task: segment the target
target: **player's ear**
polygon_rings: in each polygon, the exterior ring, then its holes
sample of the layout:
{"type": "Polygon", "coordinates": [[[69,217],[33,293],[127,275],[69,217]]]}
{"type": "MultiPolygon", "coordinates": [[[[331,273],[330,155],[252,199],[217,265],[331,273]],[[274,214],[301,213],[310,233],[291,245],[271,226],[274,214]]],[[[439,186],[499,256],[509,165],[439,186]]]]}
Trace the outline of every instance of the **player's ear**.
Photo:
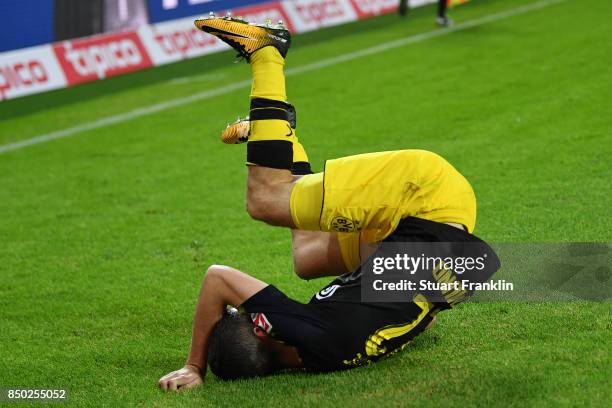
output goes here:
{"type": "Polygon", "coordinates": [[[267,337],[267,333],[260,327],[258,326],[254,326],[253,328],[253,332],[257,338],[262,339],[266,338],[267,337]]]}

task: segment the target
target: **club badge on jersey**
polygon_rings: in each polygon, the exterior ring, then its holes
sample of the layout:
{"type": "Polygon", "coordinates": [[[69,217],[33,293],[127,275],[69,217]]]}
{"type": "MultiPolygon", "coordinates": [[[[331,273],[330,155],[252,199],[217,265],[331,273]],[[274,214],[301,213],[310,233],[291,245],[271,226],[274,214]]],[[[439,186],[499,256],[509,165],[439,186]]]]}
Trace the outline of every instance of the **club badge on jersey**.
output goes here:
{"type": "Polygon", "coordinates": [[[258,327],[265,331],[268,334],[270,334],[273,328],[269,321],[263,313],[251,313],[251,319],[255,327],[258,327]]]}

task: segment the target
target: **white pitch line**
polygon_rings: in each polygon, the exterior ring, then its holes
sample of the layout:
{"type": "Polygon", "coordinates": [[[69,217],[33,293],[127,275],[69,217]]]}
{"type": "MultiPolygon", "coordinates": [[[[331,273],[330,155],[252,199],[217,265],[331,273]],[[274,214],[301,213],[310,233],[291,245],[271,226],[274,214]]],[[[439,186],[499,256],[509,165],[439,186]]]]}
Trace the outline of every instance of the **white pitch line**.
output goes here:
{"type": "MultiPolygon", "coordinates": [[[[543,0],[537,2],[518,7],[494,14],[464,22],[450,28],[431,31],[379,44],[379,45],[348,53],[309,64],[286,70],[286,76],[291,76],[327,67],[404,46],[447,35],[459,31],[501,20],[540,9],[566,1],[567,0],[543,0]]],[[[201,92],[185,97],[175,99],[100,119],[72,127],[44,134],[20,141],[0,146],[0,154],[74,135],[80,133],[124,122],[154,113],[222,95],[251,86],[251,80],[245,80],[232,84],[201,92]]]]}

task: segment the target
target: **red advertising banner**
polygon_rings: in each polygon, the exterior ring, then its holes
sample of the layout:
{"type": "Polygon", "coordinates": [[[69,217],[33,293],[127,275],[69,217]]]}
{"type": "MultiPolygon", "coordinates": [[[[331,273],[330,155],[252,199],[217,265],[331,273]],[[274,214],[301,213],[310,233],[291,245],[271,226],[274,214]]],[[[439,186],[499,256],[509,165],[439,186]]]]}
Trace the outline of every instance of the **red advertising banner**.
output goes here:
{"type": "Polygon", "coordinates": [[[69,84],[73,85],[84,82],[96,80],[146,68],[152,66],[151,60],[137,33],[133,32],[127,32],[59,43],[54,45],[54,50],[58,60],[63,69],[69,84]]]}
{"type": "Polygon", "coordinates": [[[372,16],[384,14],[397,11],[398,5],[398,0],[350,0],[353,6],[357,12],[359,19],[367,18],[372,16]]]}
{"type": "MultiPolygon", "coordinates": [[[[168,64],[179,60],[192,58],[228,49],[230,48],[216,38],[197,29],[193,24],[194,18],[190,17],[149,26],[143,26],[138,32],[143,43],[147,49],[154,65],[168,64]]],[[[276,24],[281,19],[290,30],[293,30],[293,26],[279,1],[232,10],[232,15],[239,16],[248,21],[263,22],[268,18],[276,24]]],[[[226,14],[223,12],[218,15],[226,14]]]]}
{"type": "Polygon", "coordinates": [[[193,21],[181,20],[177,22],[173,21],[158,24],[154,26],[145,26],[139,29],[138,33],[154,65],[162,65],[182,60],[183,59],[189,59],[219,51],[227,48],[222,42],[215,37],[206,34],[199,30],[193,25],[193,21]]]}
{"type": "Polygon", "coordinates": [[[348,0],[293,0],[291,1],[286,1],[282,3],[297,33],[305,32],[358,20],[355,9],[348,0]]]}
{"type": "Polygon", "coordinates": [[[61,68],[58,63],[52,51],[51,46],[45,46],[35,47],[22,50],[9,52],[1,54],[0,63],[0,100],[8,99],[65,87],[67,84],[61,68]]]}
{"type": "Polygon", "coordinates": [[[283,8],[280,2],[271,2],[232,10],[232,14],[236,16],[242,16],[247,21],[263,23],[269,18],[275,25],[279,20],[293,33],[295,29],[289,17],[283,8]]]}
{"type": "MultiPolygon", "coordinates": [[[[0,100],[9,99],[105,78],[229,49],[227,45],[216,38],[194,28],[194,16],[151,25],[143,25],[136,31],[102,35],[8,52],[0,53],[0,100]]],[[[395,11],[397,7],[397,0],[287,0],[270,2],[231,10],[234,16],[239,16],[248,21],[262,23],[269,19],[276,24],[281,19],[285,26],[295,34],[332,26],[395,11]]],[[[436,0],[409,0],[413,8],[436,0]]]]}

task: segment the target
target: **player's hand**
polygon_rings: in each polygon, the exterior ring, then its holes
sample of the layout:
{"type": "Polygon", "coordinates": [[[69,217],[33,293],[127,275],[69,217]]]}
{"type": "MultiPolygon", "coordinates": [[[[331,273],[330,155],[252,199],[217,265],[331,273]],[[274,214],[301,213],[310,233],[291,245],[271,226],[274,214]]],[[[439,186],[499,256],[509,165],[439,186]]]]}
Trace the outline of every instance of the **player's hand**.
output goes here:
{"type": "Polygon", "coordinates": [[[192,388],[202,384],[203,380],[200,371],[197,367],[190,365],[186,365],[186,366],[178,370],[171,372],[159,379],[159,387],[164,391],[179,391],[192,388]]]}

